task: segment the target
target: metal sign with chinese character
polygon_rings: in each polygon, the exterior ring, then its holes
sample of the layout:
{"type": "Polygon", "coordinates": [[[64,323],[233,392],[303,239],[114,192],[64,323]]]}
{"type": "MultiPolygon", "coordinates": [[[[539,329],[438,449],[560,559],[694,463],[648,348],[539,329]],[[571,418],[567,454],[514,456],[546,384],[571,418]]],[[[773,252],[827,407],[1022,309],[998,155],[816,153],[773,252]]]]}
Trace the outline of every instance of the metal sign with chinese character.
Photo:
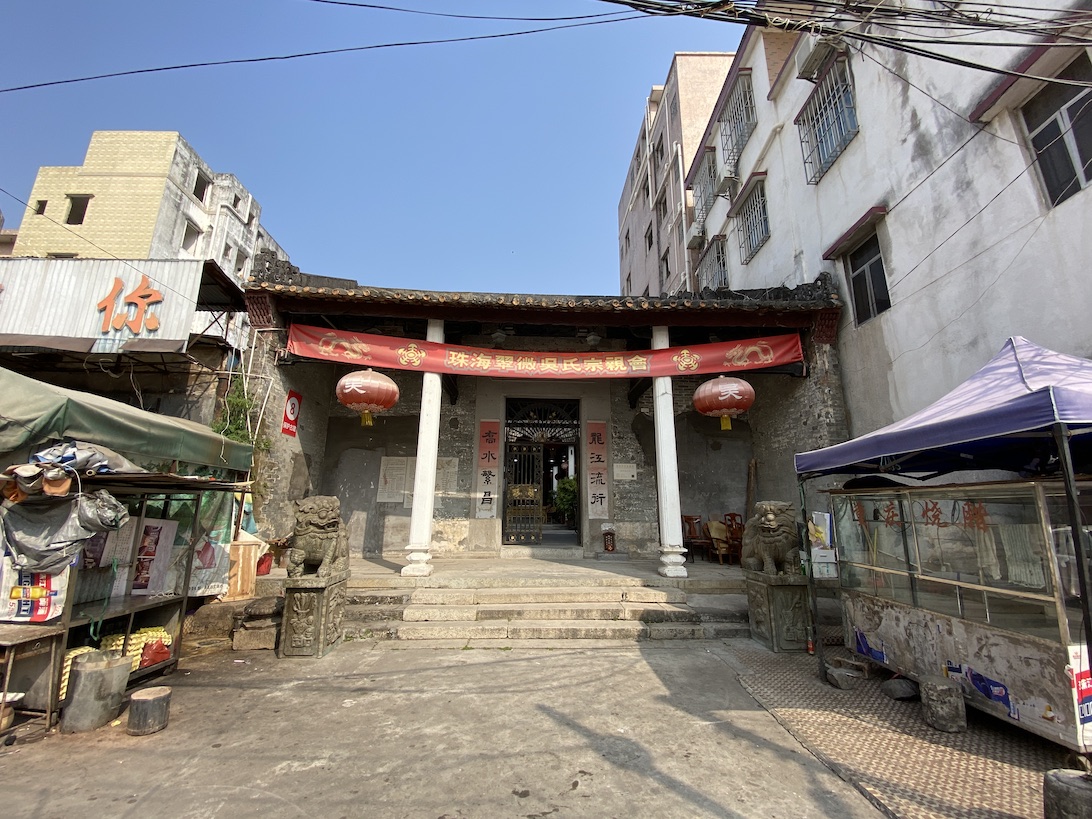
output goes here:
{"type": "Polygon", "coordinates": [[[608,470],[608,452],[607,423],[600,421],[589,421],[586,425],[585,437],[586,465],[586,491],[588,514],[589,519],[609,519],[610,514],[608,470]]]}
{"type": "Polygon", "coordinates": [[[653,350],[621,352],[553,352],[505,351],[418,341],[293,324],[289,329],[288,351],[303,357],[384,368],[450,374],[498,377],[566,379],[651,377],[744,371],[778,366],[804,361],[799,334],[771,336],[737,341],[653,350]]]}
{"type": "Polygon", "coordinates": [[[500,420],[482,420],[479,424],[479,429],[476,466],[475,518],[496,518],[499,493],[499,460],[501,448],[500,420]]]}
{"type": "Polygon", "coordinates": [[[4,261],[2,277],[4,309],[0,314],[0,343],[9,346],[34,346],[88,353],[148,352],[177,353],[186,351],[194,324],[204,262],[197,260],[148,260],[16,258],[4,261]]]}

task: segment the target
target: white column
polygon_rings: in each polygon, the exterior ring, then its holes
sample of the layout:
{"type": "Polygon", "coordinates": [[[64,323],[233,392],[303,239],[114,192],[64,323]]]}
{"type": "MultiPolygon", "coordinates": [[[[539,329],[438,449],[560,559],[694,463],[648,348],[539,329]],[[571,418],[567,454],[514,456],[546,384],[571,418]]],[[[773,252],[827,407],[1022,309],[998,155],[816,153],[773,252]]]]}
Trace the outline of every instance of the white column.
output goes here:
{"type": "MultiPolygon", "coordinates": [[[[430,549],[432,534],[442,388],[440,374],[425,372],[423,377],[413,501],[411,512],[408,552],[409,564],[401,569],[402,576],[429,576],[432,572],[430,549]]],[[[442,343],[444,339],[444,326],[442,321],[429,319],[425,339],[430,342],[442,343]]]]}
{"type": "MultiPolygon", "coordinates": [[[[671,377],[657,377],[653,379],[654,403],[654,420],[656,451],[658,504],[660,541],[660,561],[659,574],[666,577],[687,577],[682,535],[681,509],[671,377]]],[[[670,346],[668,327],[653,327],[652,349],[664,349],[670,346]]]]}

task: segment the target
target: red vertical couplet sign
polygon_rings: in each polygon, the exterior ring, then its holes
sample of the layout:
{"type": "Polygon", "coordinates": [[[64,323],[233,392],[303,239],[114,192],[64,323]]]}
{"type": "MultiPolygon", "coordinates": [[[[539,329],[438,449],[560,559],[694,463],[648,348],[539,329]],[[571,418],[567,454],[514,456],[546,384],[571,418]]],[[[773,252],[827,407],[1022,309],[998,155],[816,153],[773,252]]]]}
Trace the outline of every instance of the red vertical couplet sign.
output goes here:
{"type": "Polygon", "coordinates": [[[297,434],[297,423],[300,413],[302,400],[302,396],[298,393],[294,391],[289,391],[286,401],[282,423],[282,433],[295,438],[297,434]]]}
{"type": "Polygon", "coordinates": [[[476,518],[494,518],[498,515],[496,510],[500,480],[500,420],[482,420],[479,425],[479,434],[476,467],[476,518]]]}
{"type": "Polygon", "coordinates": [[[586,423],[587,491],[588,515],[590,519],[609,519],[610,515],[609,495],[607,426],[606,422],[590,421],[586,423]]]}

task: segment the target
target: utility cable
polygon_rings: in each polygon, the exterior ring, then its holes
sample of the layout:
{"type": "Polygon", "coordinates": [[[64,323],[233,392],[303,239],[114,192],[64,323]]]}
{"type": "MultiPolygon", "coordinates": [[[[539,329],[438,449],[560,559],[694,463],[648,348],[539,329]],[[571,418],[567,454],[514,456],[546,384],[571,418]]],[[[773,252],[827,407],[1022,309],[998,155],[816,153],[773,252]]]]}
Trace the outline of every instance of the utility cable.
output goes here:
{"type": "Polygon", "coordinates": [[[197,68],[285,61],[311,57],[362,52],[376,50],[407,47],[461,43],[501,39],[575,28],[621,22],[646,18],[646,15],[635,14],[626,16],[509,32],[451,38],[385,43],[301,52],[289,54],[199,62],[120,71],[0,88],[0,94],[106,79],[197,68]]]}
{"type": "Polygon", "coordinates": [[[612,17],[627,14],[623,11],[584,15],[545,17],[478,15],[461,14],[431,11],[392,6],[358,2],[351,0],[306,0],[314,3],[338,6],[354,7],[369,10],[387,11],[427,16],[456,19],[491,21],[554,22],[552,21],[572,21],[612,17]]]}

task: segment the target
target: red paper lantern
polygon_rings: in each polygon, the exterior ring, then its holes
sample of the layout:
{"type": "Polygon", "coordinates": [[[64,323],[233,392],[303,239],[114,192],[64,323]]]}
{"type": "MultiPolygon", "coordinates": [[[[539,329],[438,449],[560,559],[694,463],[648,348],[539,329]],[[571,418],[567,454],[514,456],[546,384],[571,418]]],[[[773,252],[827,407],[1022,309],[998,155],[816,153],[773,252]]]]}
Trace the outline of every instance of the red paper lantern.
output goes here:
{"type": "Polygon", "coordinates": [[[721,429],[731,429],[731,418],[739,416],[752,406],[755,400],[755,391],[749,383],[741,379],[725,376],[719,376],[700,385],[695,392],[693,398],[693,405],[701,414],[721,418],[721,429]]]}
{"type": "Polygon", "coordinates": [[[350,373],[340,379],[336,387],[336,395],[340,403],[353,411],[361,414],[361,422],[364,427],[373,425],[372,413],[384,411],[394,406],[399,398],[399,390],[397,384],[388,376],[370,369],[350,373]]]}

